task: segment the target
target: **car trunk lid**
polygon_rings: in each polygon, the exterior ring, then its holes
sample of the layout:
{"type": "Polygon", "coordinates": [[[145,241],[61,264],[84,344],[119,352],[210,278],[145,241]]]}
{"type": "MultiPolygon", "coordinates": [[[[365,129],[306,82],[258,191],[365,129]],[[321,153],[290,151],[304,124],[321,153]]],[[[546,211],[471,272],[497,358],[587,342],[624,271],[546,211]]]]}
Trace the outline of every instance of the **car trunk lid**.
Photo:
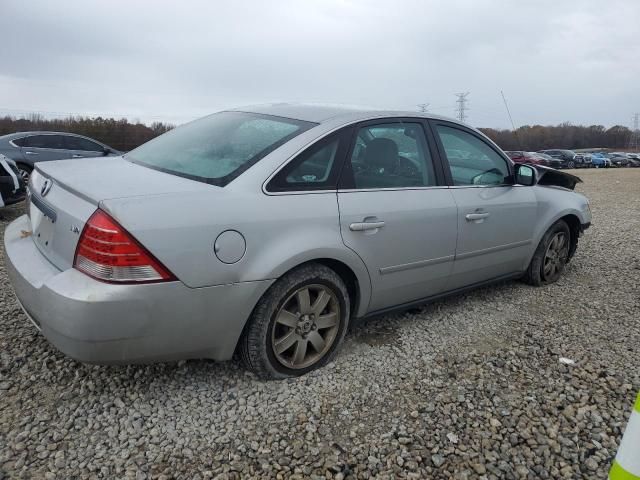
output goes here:
{"type": "Polygon", "coordinates": [[[27,206],[27,212],[31,221],[31,231],[23,234],[31,235],[35,244],[44,256],[59,269],[64,270],[72,267],[77,244],[85,224],[103,201],[118,198],[159,195],[219,188],[214,186],[186,179],[147,168],[127,161],[120,157],[102,157],[93,159],[69,160],[38,163],[31,177],[27,206]]]}

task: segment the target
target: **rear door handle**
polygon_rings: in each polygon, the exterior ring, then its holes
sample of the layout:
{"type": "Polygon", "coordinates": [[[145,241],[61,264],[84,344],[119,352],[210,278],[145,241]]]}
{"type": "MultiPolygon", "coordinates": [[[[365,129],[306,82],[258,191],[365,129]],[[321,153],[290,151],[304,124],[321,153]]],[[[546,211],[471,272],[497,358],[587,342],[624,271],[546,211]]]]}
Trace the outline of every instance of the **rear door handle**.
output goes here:
{"type": "Polygon", "coordinates": [[[28,155],[38,155],[38,152],[29,151],[25,151],[25,154],[28,155]]]}
{"type": "Polygon", "coordinates": [[[362,231],[373,230],[378,229],[384,227],[385,223],[384,221],[376,221],[374,222],[365,222],[351,223],[349,227],[351,231],[362,231]]]}
{"type": "Polygon", "coordinates": [[[82,155],[77,154],[73,154],[72,157],[73,158],[84,158],[84,156],[82,155]]]}
{"type": "Polygon", "coordinates": [[[482,213],[470,213],[465,215],[466,220],[469,221],[481,220],[486,218],[490,216],[490,213],[486,212],[482,213]]]}

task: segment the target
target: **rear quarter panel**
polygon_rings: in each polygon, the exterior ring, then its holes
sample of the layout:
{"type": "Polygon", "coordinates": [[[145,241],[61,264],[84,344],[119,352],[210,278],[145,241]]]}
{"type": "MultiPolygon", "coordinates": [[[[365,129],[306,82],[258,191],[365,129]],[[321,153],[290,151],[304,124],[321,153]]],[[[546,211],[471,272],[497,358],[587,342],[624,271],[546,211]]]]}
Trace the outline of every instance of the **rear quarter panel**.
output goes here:
{"type": "Polygon", "coordinates": [[[291,269],[310,260],[326,258],[340,261],[350,267],[359,280],[361,305],[368,305],[370,293],[370,280],[365,265],[355,253],[345,247],[341,240],[336,195],[332,193],[296,195],[266,195],[261,192],[250,193],[213,188],[210,193],[177,194],[109,200],[103,202],[102,207],[111,214],[183,282],[191,288],[278,278],[291,269]],[[225,230],[234,230],[241,233],[246,242],[246,252],[238,262],[229,265],[219,260],[214,251],[215,239],[225,230]]]}

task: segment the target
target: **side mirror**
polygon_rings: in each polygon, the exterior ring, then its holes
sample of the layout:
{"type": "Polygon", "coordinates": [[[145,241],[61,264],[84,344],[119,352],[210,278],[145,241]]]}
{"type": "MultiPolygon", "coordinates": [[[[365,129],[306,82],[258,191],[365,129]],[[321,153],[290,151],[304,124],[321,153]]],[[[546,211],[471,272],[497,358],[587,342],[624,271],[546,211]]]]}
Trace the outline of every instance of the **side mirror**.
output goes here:
{"type": "Polygon", "coordinates": [[[103,156],[105,156],[109,155],[112,151],[110,148],[106,147],[104,147],[103,150],[103,156]]]}
{"type": "Polygon", "coordinates": [[[532,186],[536,184],[537,178],[537,174],[536,169],[528,165],[516,164],[515,169],[516,167],[516,184],[528,186],[532,186]]]}

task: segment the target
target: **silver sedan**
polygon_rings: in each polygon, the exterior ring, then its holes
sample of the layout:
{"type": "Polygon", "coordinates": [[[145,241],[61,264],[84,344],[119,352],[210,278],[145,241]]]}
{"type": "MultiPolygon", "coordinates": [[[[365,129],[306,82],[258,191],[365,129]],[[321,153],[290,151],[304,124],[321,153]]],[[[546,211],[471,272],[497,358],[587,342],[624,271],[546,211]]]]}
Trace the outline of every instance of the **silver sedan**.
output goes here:
{"type": "Polygon", "coordinates": [[[498,147],[477,130],[451,120],[413,112],[368,111],[324,106],[278,104],[221,112],[177,128],[120,157],[56,161],[37,164],[30,181],[26,214],[8,226],[4,235],[7,268],[18,299],[29,317],[51,343],[71,357],[93,363],[124,363],[193,358],[230,359],[236,350],[248,368],[263,377],[278,378],[299,375],[324,365],[335,356],[351,320],[411,306],[499,280],[518,277],[535,286],[556,282],[576,250],[578,239],[592,219],[587,198],[573,191],[577,177],[541,167],[514,165],[498,147]]]}

